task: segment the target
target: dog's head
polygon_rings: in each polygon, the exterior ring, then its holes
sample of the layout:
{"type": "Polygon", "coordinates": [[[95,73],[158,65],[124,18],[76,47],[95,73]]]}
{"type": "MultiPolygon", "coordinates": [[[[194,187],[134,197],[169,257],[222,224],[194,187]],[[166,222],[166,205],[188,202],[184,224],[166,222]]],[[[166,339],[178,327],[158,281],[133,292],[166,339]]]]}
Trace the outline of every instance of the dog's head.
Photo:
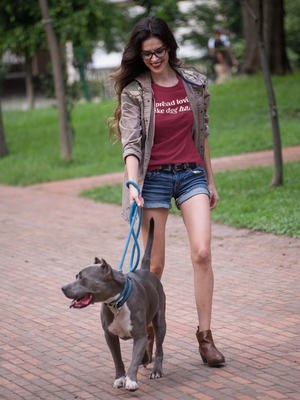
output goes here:
{"type": "Polygon", "coordinates": [[[118,290],[113,283],[114,282],[112,268],[108,265],[104,259],[95,258],[95,263],[86,267],[77,274],[75,281],[66,285],[61,288],[66,297],[73,300],[69,308],[84,308],[96,302],[104,302],[116,294],[112,293],[118,290]],[[112,284],[108,283],[112,281],[112,284]]]}

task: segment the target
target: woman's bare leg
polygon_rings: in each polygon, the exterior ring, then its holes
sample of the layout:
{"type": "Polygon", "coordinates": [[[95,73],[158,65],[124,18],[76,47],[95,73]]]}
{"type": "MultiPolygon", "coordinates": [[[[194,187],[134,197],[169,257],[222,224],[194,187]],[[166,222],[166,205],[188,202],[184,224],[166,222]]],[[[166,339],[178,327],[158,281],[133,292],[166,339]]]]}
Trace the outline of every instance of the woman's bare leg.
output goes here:
{"type": "Polygon", "coordinates": [[[191,258],[194,271],[194,284],[195,298],[199,322],[199,331],[205,331],[210,329],[212,308],[212,303],[214,280],[211,262],[211,223],[209,199],[206,194],[199,194],[189,199],[181,204],[181,210],[183,218],[187,231],[189,239],[191,251],[191,258]]]}

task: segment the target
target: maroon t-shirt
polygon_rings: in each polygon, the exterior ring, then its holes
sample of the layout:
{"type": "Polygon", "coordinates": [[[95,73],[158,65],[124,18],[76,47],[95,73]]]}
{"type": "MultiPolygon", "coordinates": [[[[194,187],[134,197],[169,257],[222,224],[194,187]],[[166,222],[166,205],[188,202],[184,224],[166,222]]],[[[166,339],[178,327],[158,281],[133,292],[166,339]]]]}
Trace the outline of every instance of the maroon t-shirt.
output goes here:
{"type": "Polygon", "coordinates": [[[192,137],[193,113],[181,78],[178,77],[179,81],[174,87],[162,87],[152,82],[152,88],[154,93],[155,105],[155,132],[153,145],[149,164],[147,172],[150,172],[165,164],[188,163],[199,163],[202,167],[203,163],[192,137]]]}

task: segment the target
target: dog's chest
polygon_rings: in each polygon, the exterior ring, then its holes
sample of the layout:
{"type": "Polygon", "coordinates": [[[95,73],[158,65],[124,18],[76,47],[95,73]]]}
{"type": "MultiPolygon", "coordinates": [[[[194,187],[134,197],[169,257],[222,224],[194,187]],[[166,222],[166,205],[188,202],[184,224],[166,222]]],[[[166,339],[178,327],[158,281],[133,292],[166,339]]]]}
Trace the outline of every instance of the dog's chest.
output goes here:
{"type": "Polygon", "coordinates": [[[112,323],[108,326],[108,330],[115,335],[119,336],[120,338],[127,339],[132,337],[131,334],[132,327],[131,320],[131,313],[126,303],[122,306],[122,307],[119,312],[115,309],[114,308],[110,308],[111,312],[114,314],[114,318],[112,323]]]}

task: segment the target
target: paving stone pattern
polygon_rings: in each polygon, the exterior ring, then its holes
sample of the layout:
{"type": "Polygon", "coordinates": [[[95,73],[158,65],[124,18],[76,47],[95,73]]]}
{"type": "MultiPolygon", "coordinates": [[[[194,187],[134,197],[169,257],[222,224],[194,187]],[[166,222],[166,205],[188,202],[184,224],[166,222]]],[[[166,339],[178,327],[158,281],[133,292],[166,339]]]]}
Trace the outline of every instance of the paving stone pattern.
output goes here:
{"type": "MultiPolygon", "coordinates": [[[[97,203],[77,197],[74,193],[82,187],[83,180],[73,180],[70,184],[61,181],[53,191],[48,185],[23,188],[0,186],[1,309],[0,314],[0,398],[4,400],[34,400],[38,399],[87,400],[139,399],[182,400],[236,399],[243,400],[300,399],[300,309],[299,288],[300,266],[300,240],[225,226],[212,223],[212,245],[215,285],[212,326],[215,342],[226,357],[225,367],[210,368],[203,364],[199,356],[195,334],[197,322],[193,290],[193,278],[187,237],[181,217],[169,215],[166,237],[167,244],[166,267],[162,280],[167,298],[167,333],[164,345],[164,379],[148,380],[151,366],[139,369],[139,390],[133,393],[113,388],[114,368],[111,356],[106,344],[100,322],[100,304],[81,310],[68,309],[70,302],[61,292],[61,286],[73,280],[76,273],[94,260],[95,256],[105,258],[114,268],[118,269],[128,233],[128,224],[120,217],[120,207],[97,203]]],[[[127,368],[131,359],[132,341],[122,341],[122,354],[127,368]]]]}

